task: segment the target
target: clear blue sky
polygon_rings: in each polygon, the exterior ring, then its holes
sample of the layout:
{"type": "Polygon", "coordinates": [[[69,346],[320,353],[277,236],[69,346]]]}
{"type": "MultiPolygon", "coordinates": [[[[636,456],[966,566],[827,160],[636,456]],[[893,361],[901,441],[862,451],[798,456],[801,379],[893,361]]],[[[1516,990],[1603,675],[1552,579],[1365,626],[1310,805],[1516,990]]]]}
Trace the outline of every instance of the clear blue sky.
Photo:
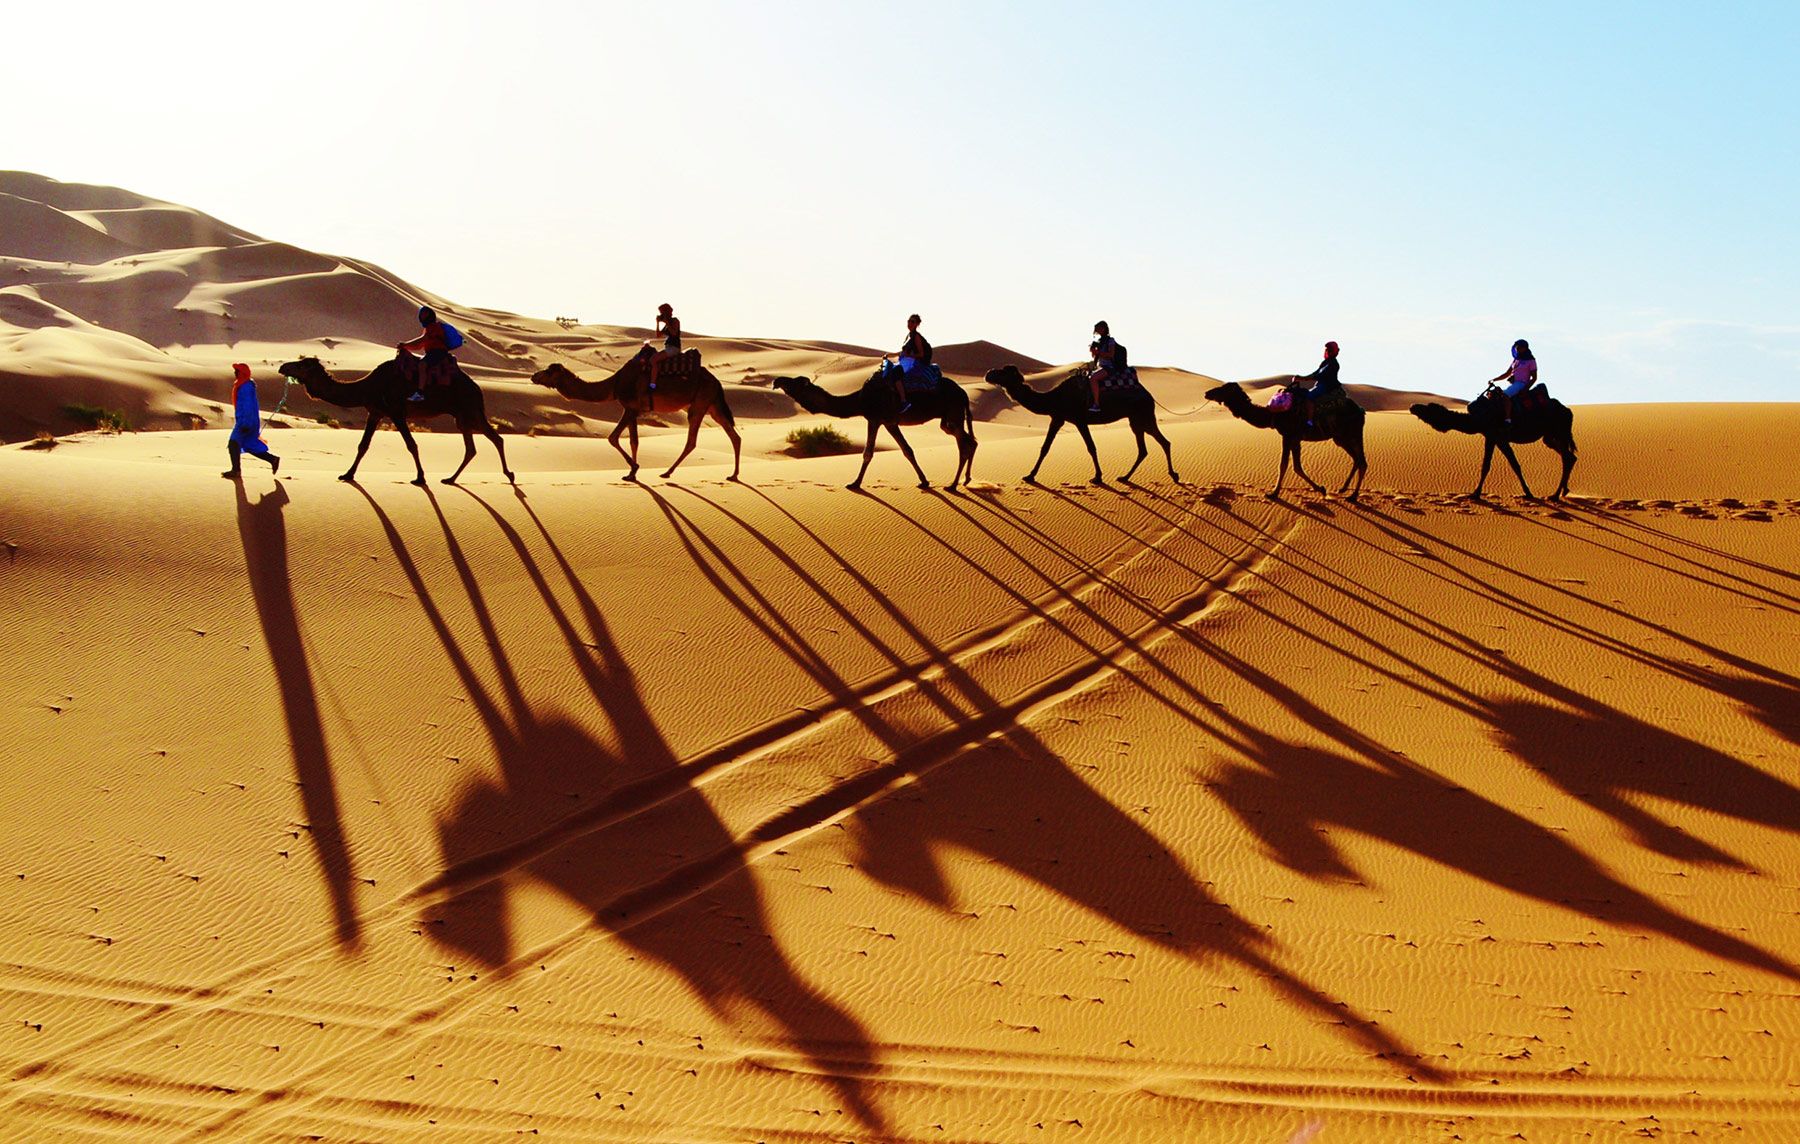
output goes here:
{"type": "Polygon", "coordinates": [[[7,15],[13,101],[3,165],[124,187],[198,208],[277,239],[371,260],[464,304],[643,325],[668,300],[696,332],[896,344],[913,309],[938,344],[985,337],[1052,361],[1081,358],[1093,320],[1106,317],[1135,359],[1237,378],[1311,369],[1326,338],[1343,343],[1345,380],[1466,393],[1503,367],[1513,337],[1530,337],[1552,389],[1571,400],[1800,398],[1800,210],[1795,204],[1800,4],[1664,4],[905,4],[330,3],[70,6],[7,15]]]}

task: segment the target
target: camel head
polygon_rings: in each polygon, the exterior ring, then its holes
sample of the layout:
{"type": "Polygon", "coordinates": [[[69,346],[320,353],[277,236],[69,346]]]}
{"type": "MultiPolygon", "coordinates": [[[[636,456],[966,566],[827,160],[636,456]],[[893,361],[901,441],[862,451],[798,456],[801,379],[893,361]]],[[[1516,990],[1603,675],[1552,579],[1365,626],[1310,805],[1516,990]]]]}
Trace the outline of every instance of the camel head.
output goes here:
{"type": "Polygon", "coordinates": [[[791,398],[798,400],[799,393],[808,389],[817,388],[815,382],[810,378],[795,376],[773,378],[770,383],[772,387],[779,390],[791,398]]]}
{"type": "Polygon", "coordinates": [[[321,362],[315,357],[308,356],[282,364],[279,368],[279,374],[303,385],[310,393],[319,382],[333,380],[321,362]]]}
{"type": "Polygon", "coordinates": [[[1447,432],[1456,420],[1466,420],[1468,415],[1436,403],[1415,403],[1410,408],[1410,412],[1438,432],[1447,432]]]}
{"type": "Polygon", "coordinates": [[[1027,386],[1023,376],[1017,366],[1010,364],[986,371],[983,379],[990,384],[995,385],[1007,390],[1027,386]]]}
{"type": "Polygon", "coordinates": [[[533,384],[554,388],[573,380],[577,380],[572,371],[560,363],[553,363],[535,372],[530,379],[533,384]]]}
{"type": "Polygon", "coordinates": [[[1249,404],[1248,396],[1238,383],[1228,382],[1208,390],[1204,395],[1206,400],[1222,404],[1229,408],[1249,404]]]}

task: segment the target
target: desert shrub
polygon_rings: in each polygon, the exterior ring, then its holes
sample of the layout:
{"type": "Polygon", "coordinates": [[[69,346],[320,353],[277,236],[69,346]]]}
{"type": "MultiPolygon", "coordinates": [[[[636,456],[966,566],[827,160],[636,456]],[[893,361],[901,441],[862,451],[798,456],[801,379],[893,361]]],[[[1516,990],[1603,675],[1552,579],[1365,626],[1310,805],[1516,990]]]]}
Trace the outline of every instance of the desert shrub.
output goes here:
{"type": "Polygon", "coordinates": [[[47,430],[39,430],[32,441],[23,447],[27,449],[44,450],[55,448],[58,442],[54,434],[47,430]]]}
{"type": "Polygon", "coordinates": [[[327,414],[317,414],[314,419],[317,423],[326,427],[334,429],[341,428],[341,422],[336,418],[327,414]]]}
{"type": "Polygon", "coordinates": [[[795,429],[787,435],[786,440],[793,455],[805,457],[832,455],[855,452],[860,448],[829,424],[795,429]]]}
{"type": "Polygon", "coordinates": [[[507,419],[498,417],[491,417],[490,422],[497,431],[503,434],[510,434],[516,432],[516,428],[513,422],[507,419]]]}
{"type": "Polygon", "coordinates": [[[106,409],[98,406],[79,403],[71,403],[63,406],[62,411],[77,422],[91,428],[114,433],[129,431],[131,427],[126,416],[122,411],[106,409]]]}

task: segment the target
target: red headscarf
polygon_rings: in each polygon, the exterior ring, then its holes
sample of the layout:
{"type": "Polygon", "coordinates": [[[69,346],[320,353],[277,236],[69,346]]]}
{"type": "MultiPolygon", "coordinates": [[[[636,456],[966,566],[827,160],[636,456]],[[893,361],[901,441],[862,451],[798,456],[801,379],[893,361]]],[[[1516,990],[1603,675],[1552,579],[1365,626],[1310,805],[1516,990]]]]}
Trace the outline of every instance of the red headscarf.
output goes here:
{"type": "Polygon", "coordinates": [[[253,383],[251,368],[245,363],[233,363],[234,379],[232,398],[234,406],[241,386],[247,383],[253,383]]]}

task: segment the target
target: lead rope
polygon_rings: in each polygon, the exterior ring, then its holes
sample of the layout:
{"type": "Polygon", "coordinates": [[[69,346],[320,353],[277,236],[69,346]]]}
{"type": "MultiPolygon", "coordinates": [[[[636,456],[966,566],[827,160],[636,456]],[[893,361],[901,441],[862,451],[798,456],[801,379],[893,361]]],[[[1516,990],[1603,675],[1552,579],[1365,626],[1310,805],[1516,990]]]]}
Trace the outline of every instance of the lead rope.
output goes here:
{"type": "Polygon", "coordinates": [[[284,384],[283,395],[277,406],[268,416],[272,417],[280,416],[288,400],[290,391],[295,382],[293,378],[284,375],[284,384]]]}

